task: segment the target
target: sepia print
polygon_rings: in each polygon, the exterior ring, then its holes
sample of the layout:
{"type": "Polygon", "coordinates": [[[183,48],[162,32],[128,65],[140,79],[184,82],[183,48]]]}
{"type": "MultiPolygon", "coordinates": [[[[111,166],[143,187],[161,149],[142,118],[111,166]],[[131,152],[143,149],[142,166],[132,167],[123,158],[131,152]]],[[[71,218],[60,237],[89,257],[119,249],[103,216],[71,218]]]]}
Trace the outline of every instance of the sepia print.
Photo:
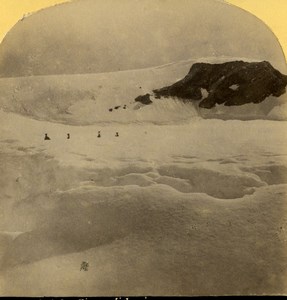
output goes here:
{"type": "Polygon", "coordinates": [[[197,296],[224,295],[278,295],[286,293],[287,194],[287,113],[286,96],[287,74],[285,57],[278,39],[264,22],[245,10],[220,0],[72,0],[22,17],[6,35],[0,45],[0,290],[0,296],[197,296]]]}

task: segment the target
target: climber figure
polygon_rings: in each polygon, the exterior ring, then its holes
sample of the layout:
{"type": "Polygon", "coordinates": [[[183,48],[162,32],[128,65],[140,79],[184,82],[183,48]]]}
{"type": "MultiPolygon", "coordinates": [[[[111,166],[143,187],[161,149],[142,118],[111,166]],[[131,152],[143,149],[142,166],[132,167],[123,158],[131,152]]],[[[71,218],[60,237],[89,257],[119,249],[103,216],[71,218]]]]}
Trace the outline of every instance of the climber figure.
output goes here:
{"type": "Polygon", "coordinates": [[[116,131],[115,137],[119,137],[119,133],[117,132],[116,131]]]}
{"type": "Polygon", "coordinates": [[[47,133],[46,132],[44,139],[45,140],[51,140],[47,133]]]}
{"type": "Polygon", "coordinates": [[[67,133],[67,139],[70,139],[70,135],[71,134],[67,133]]]}
{"type": "Polygon", "coordinates": [[[101,138],[101,131],[98,131],[98,136],[96,137],[101,138]]]}

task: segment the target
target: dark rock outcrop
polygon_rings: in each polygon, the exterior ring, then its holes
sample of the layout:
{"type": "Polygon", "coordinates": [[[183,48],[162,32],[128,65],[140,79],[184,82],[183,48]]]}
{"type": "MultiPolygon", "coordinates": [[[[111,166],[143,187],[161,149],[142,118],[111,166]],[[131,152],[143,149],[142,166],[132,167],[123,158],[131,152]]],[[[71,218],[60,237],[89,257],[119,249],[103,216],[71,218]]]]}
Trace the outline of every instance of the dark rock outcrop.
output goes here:
{"type": "Polygon", "coordinates": [[[145,105],[148,105],[153,103],[150,98],[150,94],[145,94],[147,95],[142,95],[135,98],[135,102],[139,102],[145,105]]]}
{"type": "Polygon", "coordinates": [[[197,63],[192,66],[187,76],[181,80],[170,86],[159,89],[153,91],[156,98],[165,97],[177,97],[185,101],[197,101],[201,100],[198,107],[207,108],[211,108],[218,104],[223,104],[227,106],[243,105],[249,103],[259,103],[266,99],[270,95],[278,97],[286,92],[287,76],[282,74],[277,70],[273,68],[271,64],[267,61],[250,63],[241,61],[234,61],[220,64],[197,63]],[[204,98],[202,92],[204,88],[207,92],[208,96],[204,98]]]}

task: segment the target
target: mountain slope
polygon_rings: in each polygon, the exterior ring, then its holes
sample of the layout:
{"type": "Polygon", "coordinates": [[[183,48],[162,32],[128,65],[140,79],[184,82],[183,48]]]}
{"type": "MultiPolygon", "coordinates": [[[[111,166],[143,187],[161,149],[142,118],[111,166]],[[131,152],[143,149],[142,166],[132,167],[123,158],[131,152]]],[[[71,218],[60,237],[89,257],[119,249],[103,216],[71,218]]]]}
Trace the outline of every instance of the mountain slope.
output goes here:
{"type": "MultiPolygon", "coordinates": [[[[223,58],[209,58],[177,62],[153,68],[116,72],[96,74],[70,75],[37,76],[31,77],[5,78],[0,79],[0,107],[6,111],[14,112],[37,119],[76,125],[84,125],[102,122],[118,122],[122,123],[135,122],[153,122],[158,124],[190,120],[197,117],[218,117],[218,111],[199,108],[197,103],[189,103],[185,104],[179,99],[153,99],[153,105],[145,106],[133,101],[138,95],[148,93],[161,86],[167,86],[182,79],[188,72],[192,65],[199,62],[218,63],[237,60],[241,58],[223,58]]],[[[229,119],[236,118],[241,119],[266,118],[270,111],[284,100],[285,95],[278,99],[271,97],[259,104],[248,104],[235,108],[219,108],[226,111],[220,116],[229,119]]],[[[249,61],[245,57],[243,61],[249,61]]]]}

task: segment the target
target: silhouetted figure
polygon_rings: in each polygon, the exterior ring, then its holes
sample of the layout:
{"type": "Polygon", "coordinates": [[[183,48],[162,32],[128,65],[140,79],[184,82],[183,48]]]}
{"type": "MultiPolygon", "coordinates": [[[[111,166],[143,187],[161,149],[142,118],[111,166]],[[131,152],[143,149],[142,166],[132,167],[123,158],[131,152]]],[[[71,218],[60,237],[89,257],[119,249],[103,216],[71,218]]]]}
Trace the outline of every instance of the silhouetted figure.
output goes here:
{"type": "Polygon", "coordinates": [[[110,108],[109,111],[112,112],[113,110],[113,108],[110,108]]]}
{"type": "Polygon", "coordinates": [[[116,109],[116,110],[120,108],[122,106],[115,106],[114,109],[116,109]]]}
{"type": "Polygon", "coordinates": [[[46,132],[44,139],[45,140],[51,140],[47,133],[46,132]]]}
{"type": "Polygon", "coordinates": [[[119,133],[117,131],[115,136],[118,137],[119,137],[119,133]]]}
{"type": "Polygon", "coordinates": [[[67,139],[70,139],[70,134],[68,132],[67,137],[67,139]]]}
{"type": "Polygon", "coordinates": [[[98,136],[96,137],[101,138],[101,133],[102,132],[98,131],[98,136]]]}
{"type": "Polygon", "coordinates": [[[124,104],[123,109],[126,109],[128,107],[125,105],[124,104]]]}

